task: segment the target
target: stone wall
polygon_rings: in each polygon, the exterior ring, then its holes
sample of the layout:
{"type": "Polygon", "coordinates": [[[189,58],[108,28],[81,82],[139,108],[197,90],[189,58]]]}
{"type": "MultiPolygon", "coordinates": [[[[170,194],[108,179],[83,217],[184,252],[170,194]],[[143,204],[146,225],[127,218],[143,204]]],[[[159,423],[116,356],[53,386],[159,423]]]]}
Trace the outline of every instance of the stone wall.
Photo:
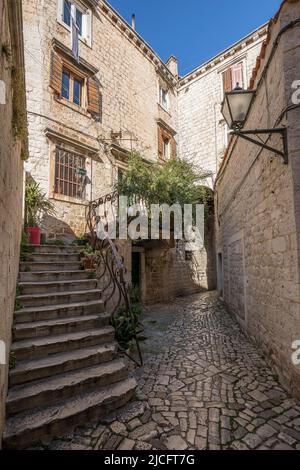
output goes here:
{"type": "MultiPolygon", "coordinates": [[[[57,0],[24,0],[24,25],[30,156],[26,169],[41,186],[46,194],[55,202],[56,215],[45,220],[43,230],[49,238],[73,238],[86,232],[85,210],[88,202],[111,192],[119,168],[126,168],[126,151],[138,150],[150,161],[157,161],[160,134],[158,124],[162,124],[164,132],[169,132],[177,138],[177,60],[172,56],[166,65],[143,40],[106,2],[100,1],[97,9],[92,12],[92,41],[89,46],[80,40],[80,58],[98,70],[96,75],[101,85],[102,103],[102,122],[95,122],[90,115],[56,98],[50,86],[51,53],[54,39],[70,50],[70,33],[58,20],[57,0]],[[67,150],[73,146],[87,152],[87,175],[89,182],[86,189],[86,200],[80,201],[53,193],[55,148],[61,141],[67,150]],[[167,112],[159,103],[159,85],[169,88],[169,106],[167,112]],[[122,139],[111,140],[111,132],[117,133],[122,130],[122,139]]],[[[165,290],[164,297],[165,301],[171,296],[215,284],[206,277],[208,255],[204,252],[195,255],[197,259],[192,268],[194,279],[190,285],[190,261],[186,263],[173,250],[169,255],[168,267],[172,267],[172,287],[165,290]]],[[[154,293],[154,277],[144,275],[144,300],[147,296],[146,291],[154,293]]],[[[126,242],[126,264],[129,280],[131,277],[131,244],[126,242]]],[[[150,258],[161,255],[151,252],[150,258]]],[[[82,6],[90,4],[84,0],[82,6]]]]}
{"type": "MultiPolygon", "coordinates": [[[[6,344],[6,365],[0,364],[0,446],[3,429],[7,383],[10,344],[19,261],[19,252],[21,236],[23,199],[23,164],[20,153],[26,153],[26,144],[21,142],[20,138],[14,137],[15,132],[14,125],[22,113],[22,109],[13,107],[13,96],[20,92],[12,77],[22,77],[23,73],[22,27],[21,10],[21,1],[17,0],[13,2],[4,0],[0,4],[0,17],[2,21],[0,33],[0,114],[6,118],[1,120],[0,135],[0,259],[0,341],[6,344]]],[[[18,82],[18,87],[25,87],[21,78],[18,82]]],[[[1,353],[3,352],[1,342],[1,353]]]]}
{"type": "Polygon", "coordinates": [[[266,36],[266,25],[256,31],[221,53],[180,80],[178,90],[178,119],[179,153],[182,157],[197,164],[200,168],[213,174],[208,180],[208,184],[212,186],[227,144],[225,122],[221,114],[221,104],[224,96],[222,75],[224,71],[234,64],[243,63],[244,86],[247,88],[262,43],[266,36]]]}
{"type": "MultiPolygon", "coordinates": [[[[60,237],[66,234],[79,235],[85,231],[85,207],[88,202],[110,192],[116,176],[118,162],[116,156],[110,151],[112,142],[125,150],[139,150],[148,160],[156,160],[158,153],[158,119],[162,120],[176,132],[177,126],[177,100],[176,87],[177,79],[149,47],[106,2],[100,1],[97,9],[92,11],[92,41],[90,46],[80,40],[80,58],[98,70],[96,76],[101,84],[102,104],[102,115],[101,122],[97,122],[81,109],[68,106],[66,102],[56,99],[50,85],[51,53],[54,39],[70,49],[70,33],[58,20],[58,0],[24,0],[24,26],[27,92],[29,119],[29,144],[30,158],[26,168],[50,198],[55,198],[56,218],[44,227],[48,235],[60,237]],[[53,172],[53,162],[56,142],[55,133],[89,148],[87,163],[90,182],[87,186],[86,201],[73,201],[53,194],[54,177],[53,172]],[[162,80],[169,88],[169,111],[165,111],[158,103],[159,84],[162,80]],[[111,140],[111,132],[118,132],[122,130],[122,139],[111,140]]],[[[90,4],[83,0],[82,5],[86,7],[90,4]]]]}
{"type": "MultiPolygon", "coordinates": [[[[257,91],[246,125],[247,129],[270,128],[286,125],[288,129],[289,155],[289,165],[284,165],[281,157],[240,139],[234,139],[227,150],[227,154],[218,175],[216,186],[216,229],[219,289],[229,307],[247,332],[259,345],[286,387],[300,398],[300,369],[292,363],[292,342],[300,339],[299,253],[300,195],[299,187],[300,175],[300,137],[299,133],[300,107],[283,112],[291,104],[292,82],[300,78],[299,56],[300,52],[299,23],[294,28],[289,28],[281,35],[277,46],[273,46],[280,31],[300,16],[300,1],[285,1],[275,20],[271,23],[266,51],[262,53],[253,76],[253,84],[257,91]]],[[[270,145],[280,149],[282,145],[279,137],[274,136],[269,141],[270,145]]]]}

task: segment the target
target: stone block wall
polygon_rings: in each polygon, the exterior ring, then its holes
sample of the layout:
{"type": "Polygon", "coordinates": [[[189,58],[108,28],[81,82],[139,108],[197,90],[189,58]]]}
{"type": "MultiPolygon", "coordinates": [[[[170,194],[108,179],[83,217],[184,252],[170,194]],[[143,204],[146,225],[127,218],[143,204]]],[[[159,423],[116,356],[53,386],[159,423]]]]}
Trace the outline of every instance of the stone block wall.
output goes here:
{"type": "MultiPolygon", "coordinates": [[[[6,364],[0,364],[0,445],[3,430],[8,373],[9,355],[15,298],[18,270],[22,223],[23,203],[23,162],[21,158],[21,153],[26,151],[25,145],[19,138],[15,137],[14,123],[18,112],[23,111],[13,105],[14,94],[19,92],[14,85],[13,77],[16,73],[23,74],[22,23],[21,10],[21,1],[17,0],[13,2],[4,0],[0,4],[0,17],[2,21],[2,26],[0,30],[0,85],[1,89],[0,104],[0,114],[6,118],[1,120],[0,133],[0,341],[6,345],[6,364]]],[[[24,83],[20,80],[18,86],[24,87],[24,83]]],[[[1,343],[1,353],[4,351],[1,343]]]]}
{"type": "Polygon", "coordinates": [[[222,75],[226,69],[236,63],[243,63],[243,72],[246,89],[249,83],[252,71],[261,48],[262,43],[266,36],[266,26],[263,26],[253,33],[192,72],[180,80],[178,90],[178,118],[179,152],[182,157],[195,163],[200,168],[212,175],[207,182],[212,187],[226,147],[225,130],[225,122],[221,113],[221,104],[224,98],[222,75]]]}
{"type": "MultiPolygon", "coordinates": [[[[257,343],[286,387],[300,399],[300,369],[291,361],[293,341],[300,339],[299,231],[300,215],[300,193],[299,189],[300,173],[299,155],[300,147],[300,136],[299,131],[300,111],[297,107],[284,112],[291,105],[292,83],[300,77],[299,56],[300,52],[299,25],[289,28],[290,23],[300,16],[300,1],[285,1],[270,29],[265,57],[261,56],[254,78],[254,87],[258,91],[245,127],[250,129],[288,126],[289,164],[284,166],[282,157],[239,139],[232,141],[218,175],[216,186],[216,245],[218,264],[218,285],[227,304],[251,338],[257,343]],[[287,31],[278,36],[285,26],[287,31]],[[278,38],[278,45],[273,46],[278,38]]],[[[273,135],[268,143],[277,148],[283,148],[279,137],[273,135]]]]}
{"type": "MultiPolygon", "coordinates": [[[[88,114],[56,99],[50,86],[51,55],[53,40],[58,41],[70,50],[71,44],[70,32],[58,20],[58,0],[24,0],[24,23],[26,74],[29,123],[29,150],[30,156],[26,169],[41,186],[45,193],[54,200],[57,221],[63,221],[62,225],[52,219],[50,227],[46,224],[45,229],[48,235],[59,238],[66,233],[80,235],[85,231],[85,207],[89,201],[109,193],[117,177],[117,158],[110,152],[111,132],[122,132],[122,140],[117,139],[115,143],[126,150],[139,150],[148,160],[156,160],[158,152],[158,129],[157,120],[161,119],[176,132],[177,126],[177,96],[176,87],[177,79],[149,47],[106,2],[100,1],[98,7],[92,11],[92,36],[91,47],[80,40],[80,58],[98,70],[97,77],[101,85],[102,103],[102,115],[101,122],[97,122],[88,114]],[[77,143],[89,147],[88,174],[90,181],[87,187],[86,200],[73,202],[53,194],[54,179],[53,166],[55,143],[54,132],[77,143]],[[170,105],[167,113],[158,103],[160,80],[165,80],[170,89],[169,96],[170,105]]],[[[83,1],[83,6],[87,7],[91,3],[83,1]]]]}

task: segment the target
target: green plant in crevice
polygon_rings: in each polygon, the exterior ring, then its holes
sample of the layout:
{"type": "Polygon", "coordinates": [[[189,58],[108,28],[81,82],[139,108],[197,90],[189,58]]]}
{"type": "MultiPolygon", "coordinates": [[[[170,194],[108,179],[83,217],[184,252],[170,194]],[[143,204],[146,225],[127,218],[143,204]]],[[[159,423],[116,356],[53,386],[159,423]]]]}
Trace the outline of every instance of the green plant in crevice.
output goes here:
{"type": "MultiPolygon", "coordinates": [[[[13,112],[12,125],[14,132],[15,137],[19,139],[23,142],[27,144],[28,140],[27,114],[26,111],[26,101],[25,82],[24,71],[20,68],[13,68],[12,71],[13,97],[13,112]]],[[[29,157],[25,154],[27,151],[23,148],[23,152],[22,159],[25,160],[29,157]]]]}
{"type": "Polygon", "coordinates": [[[96,277],[96,273],[95,271],[92,271],[88,272],[88,279],[96,279],[97,275],[96,277]]]}
{"type": "Polygon", "coordinates": [[[15,352],[11,351],[9,357],[9,369],[11,370],[15,369],[17,364],[17,360],[15,352]]]}
{"type": "Polygon", "coordinates": [[[54,239],[56,240],[49,240],[47,241],[47,245],[62,247],[66,246],[66,244],[63,240],[59,239],[54,239]]]}
{"type": "Polygon", "coordinates": [[[139,335],[144,330],[140,322],[140,316],[142,313],[142,309],[139,304],[135,304],[130,307],[128,312],[125,306],[120,306],[116,314],[112,318],[111,323],[115,330],[116,334],[116,339],[122,348],[126,349],[130,349],[136,339],[139,340],[139,335]]]}

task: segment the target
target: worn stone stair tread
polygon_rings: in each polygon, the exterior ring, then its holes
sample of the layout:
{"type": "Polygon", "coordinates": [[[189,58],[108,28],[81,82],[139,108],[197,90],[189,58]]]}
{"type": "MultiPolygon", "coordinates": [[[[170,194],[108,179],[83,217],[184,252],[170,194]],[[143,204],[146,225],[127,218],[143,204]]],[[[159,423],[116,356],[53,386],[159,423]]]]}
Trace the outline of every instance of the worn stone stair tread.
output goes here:
{"type": "MultiPolygon", "coordinates": [[[[51,426],[60,421],[68,422],[70,418],[74,423],[77,416],[77,425],[81,415],[83,420],[88,412],[94,410],[93,414],[89,418],[97,419],[96,408],[99,408],[99,415],[104,413],[106,408],[114,404],[118,404],[118,400],[124,399],[128,399],[129,395],[133,393],[136,387],[136,381],[133,379],[126,379],[99,390],[95,390],[79,394],[50,406],[34,409],[11,417],[7,419],[4,433],[4,443],[8,445],[13,443],[16,438],[20,438],[31,432],[38,431],[42,428],[47,429],[47,433],[51,432],[51,426]]],[[[28,442],[25,437],[24,442],[28,442]]]]}
{"type": "Polygon", "coordinates": [[[80,260],[78,260],[73,261],[22,261],[20,264],[21,266],[26,265],[37,265],[41,264],[46,265],[51,265],[55,264],[60,265],[67,265],[80,264],[80,260]]]}
{"type": "MultiPolygon", "coordinates": [[[[26,271],[21,271],[20,274],[34,274],[35,276],[42,275],[48,275],[46,274],[55,275],[59,275],[63,273],[64,275],[69,274],[72,276],[72,274],[82,273],[83,275],[84,273],[88,276],[90,272],[82,270],[65,270],[63,271],[49,271],[51,272],[45,271],[32,271],[34,272],[26,271]]],[[[47,264],[45,263],[35,263],[37,264],[47,264]]],[[[51,264],[58,264],[56,263],[48,263],[51,264]]],[[[31,282],[29,281],[21,281],[24,282],[31,282]]],[[[72,262],[69,264],[74,264],[74,262],[72,262]]],[[[34,263],[30,263],[29,261],[29,264],[34,264],[34,263]]],[[[59,263],[62,264],[66,264],[64,263],[59,263]]],[[[93,279],[91,280],[96,280],[94,279],[93,279]]],[[[56,282],[54,281],[53,281],[51,282],[56,282]]],[[[72,280],[71,278],[70,281],[72,280]]]]}
{"type": "MultiPolygon", "coordinates": [[[[68,296],[86,294],[88,293],[93,294],[98,293],[101,295],[102,290],[98,289],[85,289],[87,290],[79,291],[62,291],[47,293],[35,294],[31,294],[21,295],[16,298],[21,301],[24,300],[45,298],[54,297],[68,296]]],[[[28,309],[29,308],[31,312],[34,308],[35,309],[39,307],[29,307],[20,309],[23,311],[28,309]]],[[[92,302],[84,302],[85,305],[90,303],[92,302]]],[[[66,306],[73,305],[68,303],[66,306]]],[[[20,311],[19,309],[18,312],[20,311]]]]}
{"type": "MultiPolygon", "coordinates": [[[[89,282],[92,284],[98,283],[96,279],[81,279],[77,280],[73,280],[53,281],[22,281],[17,284],[21,287],[29,287],[48,286],[50,287],[54,285],[64,285],[83,284],[89,282]]],[[[55,272],[51,272],[51,274],[55,274],[55,272]]],[[[42,274],[46,273],[43,270],[42,274]]],[[[49,294],[45,294],[45,296],[47,295],[49,294]]],[[[30,294],[29,297],[31,297],[30,294]]]]}
{"type": "Polygon", "coordinates": [[[68,256],[79,256],[80,254],[80,252],[76,251],[73,253],[69,251],[67,251],[63,253],[60,252],[56,253],[50,252],[36,253],[34,252],[30,253],[29,251],[28,256],[53,256],[53,257],[57,256],[58,258],[68,256]]]}
{"type": "Polygon", "coordinates": [[[116,343],[110,343],[108,344],[103,344],[76,350],[72,351],[54,354],[44,357],[21,361],[17,364],[15,368],[10,371],[9,375],[14,376],[22,372],[31,371],[43,368],[52,367],[58,364],[61,365],[68,362],[73,362],[84,358],[89,357],[94,354],[110,351],[114,353],[116,349],[116,343]]]}
{"type": "Polygon", "coordinates": [[[12,351],[16,352],[20,350],[32,347],[33,348],[37,348],[43,346],[60,343],[67,343],[71,341],[74,341],[94,336],[106,335],[114,333],[114,328],[110,326],[103,326],[105,327],[95,329],[76,332],[67,333],[56,335],[47,336],[35,338],[31,338],[24,340],[20,340],[13,342],[11,347],[12,351]]]}
{"type": "Polygon", "coordinates": [[[89,367],[87,367],[69,372],[52,376],[44,379],[10,387],[6,403],[9,405],[21,399],[27,399],[29,400],[35,396],[39,395],[48,391],[55,391],[59,394],[63,388],[79,385],[81,383],[93,378],[100,378],[109,374],[113,375],[117,372],[125,369],[125,365],[123,361],[118,359],[105,363],[104,363],[89,367]]]}
{"type": "MultiPolygon", "coordinates": [[[[95,305],[103,305],[103,301],[104,300],[100,299],[99,300],[79,302],[73,303],[68,303],[43,306],[37,306],[22,308],[16,311],[15,314],[17,316],[19,312],[20,313],[44,312],[54,310],[65,309],[69,309],[83,307],[87,307],[95,305]]],[[[36,326],[44,322],[34,322],[36,326]]],[[[57,323],[56,319],[53,323],[57,323]]],[[[66,295],[70,294],[68,291],[66,295]]],[[[39,294],[37,297],[41,297],[39,294]]],[[[48,321],[46,322],[51,321],[53,320],[47,320],[48,321]]],[[[17,325],[21,325],[20,323],[17,325]]],[[[57,293],[60,294],[62,293],[57,293]]]]}

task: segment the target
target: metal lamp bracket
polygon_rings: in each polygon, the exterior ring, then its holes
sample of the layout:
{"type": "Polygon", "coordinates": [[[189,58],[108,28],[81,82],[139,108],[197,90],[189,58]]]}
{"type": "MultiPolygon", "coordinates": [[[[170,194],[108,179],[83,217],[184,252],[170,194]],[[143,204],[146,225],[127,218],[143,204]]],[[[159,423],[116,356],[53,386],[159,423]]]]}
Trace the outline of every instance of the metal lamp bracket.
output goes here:
{"type": "Polygon", "coordinates": [[[282,157],[284,164],[288,164],[288,143],[287,128],[276,128],[272,129],[240,130],[234,130],[230,133],[261,147],[282,157]],[[283,146],[283,152],[270,146],[261,140],[254,139],[252,136],[257,135],[259,138],[259,135],[270,135],[273,134],[280,134],[282,138],[283,146]]]}

